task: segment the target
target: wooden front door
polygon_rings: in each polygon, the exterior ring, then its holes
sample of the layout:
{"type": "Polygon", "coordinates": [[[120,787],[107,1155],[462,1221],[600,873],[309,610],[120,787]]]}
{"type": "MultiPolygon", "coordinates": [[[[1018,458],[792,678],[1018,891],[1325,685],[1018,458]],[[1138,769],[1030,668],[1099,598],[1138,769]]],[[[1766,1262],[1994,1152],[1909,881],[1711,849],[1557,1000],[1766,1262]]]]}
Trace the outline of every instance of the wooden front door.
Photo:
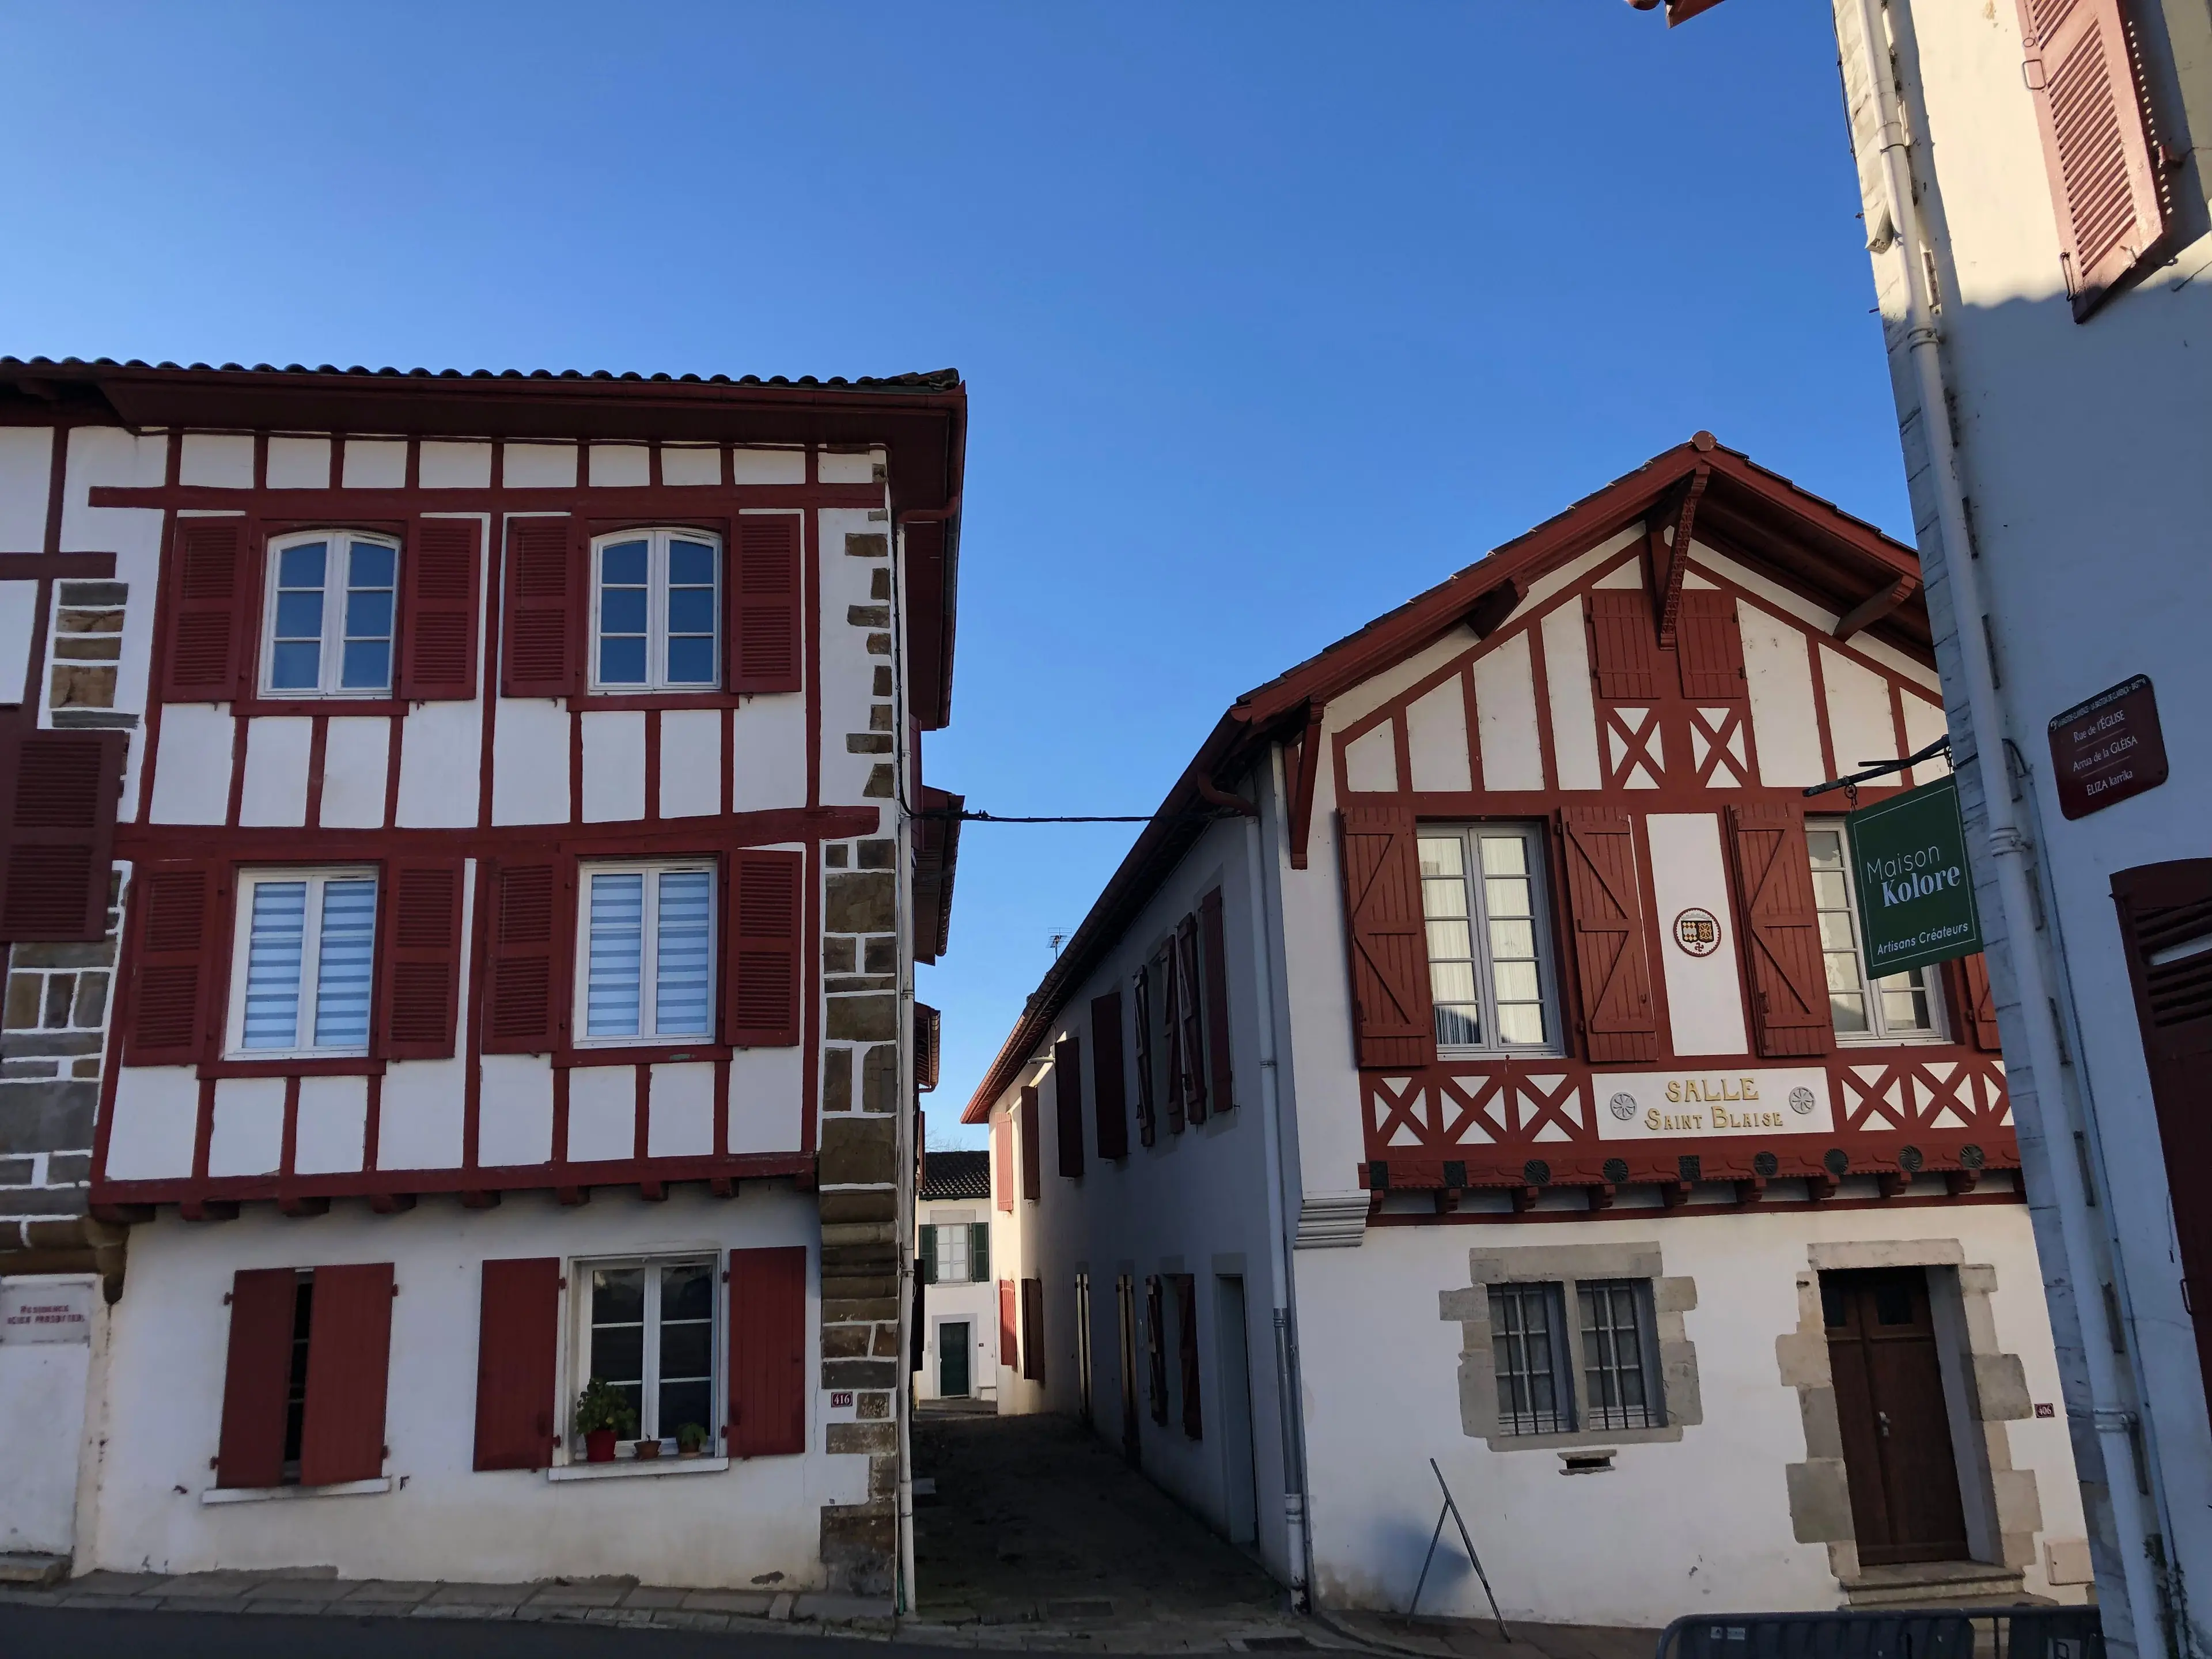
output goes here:
{"type": "Polygon", "coordinates": [[[970,1394],[970,1325],[965,1322],[944,1322],[938,1328],[939,1370],[938,1392],[943,1399],[964,1398],[970,1394]]]}
{"type": "Polygon", "coordinates": [[[1965,1520],[1925,1272],[1914,1268],[1823,1273],[1820,1278],[1827,1340],[1860,1561],[1868,1566],[1968,1558],[1965,1520]]]}
{"type": "Polygon", "coordinates": [[[1121,1391],[1122,1409],[1122,1449],[1126,1459],[1134,1467],[1141,1460],[1137,1400],[1137,1359],[1134,1288],[1131,1275],[1118,1275],[1116,1284],[1121,1391]]]}

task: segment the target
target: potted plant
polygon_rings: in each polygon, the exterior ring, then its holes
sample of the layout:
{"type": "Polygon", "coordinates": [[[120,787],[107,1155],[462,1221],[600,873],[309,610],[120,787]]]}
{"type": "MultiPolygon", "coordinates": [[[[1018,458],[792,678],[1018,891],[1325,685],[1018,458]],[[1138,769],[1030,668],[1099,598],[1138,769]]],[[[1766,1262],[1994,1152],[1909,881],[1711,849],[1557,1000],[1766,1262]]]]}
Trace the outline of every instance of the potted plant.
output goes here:
{"type": "Polygon", "coordinates": [[[591,1378],[580,1395],[575,1412],[575,1431],[585,1443],[587,1462],[597,1463],[614,1461],[617,1440],[635,1434],[637,1415],[615,1386],[596,1376],[591,1378]]]}
{"type": "Polygon", "coordinates": [[[662,1442],[658,1437],[636,1439],[633,1450],[634,1457],[639,1460],[657,1460],[663,1450],[662,1442]]]}
{"type": "Polygon", "coordinates": [[[687,1422],[679,1425],[675,1433],[680,1455],[687,1457],[694,1457],[703,1455],[708,1439],[708,1432],[704,1426],[696,1423],[687,1422]]]}

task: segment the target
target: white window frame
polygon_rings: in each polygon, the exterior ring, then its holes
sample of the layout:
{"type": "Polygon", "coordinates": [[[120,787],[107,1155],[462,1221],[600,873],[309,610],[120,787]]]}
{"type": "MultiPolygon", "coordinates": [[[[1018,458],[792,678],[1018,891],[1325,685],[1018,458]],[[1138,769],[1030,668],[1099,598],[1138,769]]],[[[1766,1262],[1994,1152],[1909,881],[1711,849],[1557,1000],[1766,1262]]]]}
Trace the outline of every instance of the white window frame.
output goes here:
{"type": "Polygon", "coordinates": [[[726,538],[716,532],[679,526],[624,529],[593,538],[591,545],[591,629],[588,685],[598,695],[710,694],[722,690],[727,641],[725,638],[725,585],[727,580],[726,538]],[[601,678],[602,560],[606,549],[641,540],[647,544],[647,673],[643,682],[606,683],[601,678]],[[670,547],[677,540],[708,545],[713,550],[714,573],[712,605],[714,662],[708,681],[671,684],[668,674],[668,605],[670,547]]]}
{"type": "Polygon", "coordinates": [[[317,971],[322,927],[322,892],[331,881],[367,879],[377,884],[375,903],[380,917],[382,900],[380,866],[264,866],[240,871],[237,879],[225,1038],[225,1057],[231,1060],[270,1060],[304,1058],[366,1057],[374,1041],[377,1012],[374,981],[381,940],[373,930],[370,946],[371,981],[368,1041],[359,1045],[318,1046],[313,1042],[321,989],[317,971]],[[295,1037],[304,1039],[286,1048],[246,1048],[244,1029],[255,890],[263,884],[304,882],[307,887],[301,949],[301,968],[295,1037]]]}
{"type": "MultiPolygon", "coordinates": [[[[1468,915],[1485,1041],[1474,1044],[1437,1042],[1439,1060],[1486,1056],[1558,1057],[1564,1054],[1564,1008],[1559,993],[1555,937],[1553,930],[1547,840],[1543,826],[1522,821],[1476,821],[1417,824],[1415,831],[1417,860],[1420,840],[1456,836],[1462,844],[1463,880],[1468,889],[1468,915]],[[1494,975],[1489,945],[1487,897],[1482,881],[1479,842],[1483,836],[1517,835],[1526,848],[1540,1000],[1548,1037],[1540,1044],[1508,1042],[1501,1037],[1494,975]]],[[[1424,878],[1424,968],[1431,969],[1424,878]]]]}
{"type": "Polygon", "coordinates": [[[634,1451],[640,1441],[656,1437],[664,1443],[664,1456],[673,1455],[677,1425],[658,1424],[659,1371],[659,1310],[661,1267],[700,1266],[708,1269],[712,1294],[708,1340],[708,1414],[705,1451],[710,1459],[726,1459],[727,1305],[725,1257],[720,1247],[702,1246],[695,1249],[672,1249],[652,1254],[572,1259],[568,1263],[570,1349],[570,1380],[560,1419],[569,1463],[583,1464],[583,1437],[574,1430],[575,1403],[592,1376],[592,1273],[596,1270],[643,1270],[645,1279],[639,1436],[617,1441],[617,1455],[634,1451]]]}
{"type": "Polygon", "coordinates": [[[258,683],[261,697],[274,701],[343,700],[390,700],[397,695],[404,547],[399,538],[388,534],[339,528],[324,528],[288,533],[270,539],[265,556],[258,683]],[[332,578],[335,570],[342,576],[354,542],[387,548],[393,555],[392,617],[388,645],[392,654],[385,684],[380,688],[346,688],[343,684],[346,583],[332,578]],[[315,688],[277,688],[274,684],[279,582],[283,550],[319,542],[327,544],[319,677],[315,688]]]}
{"type": "Polygon", "coordinates": [[[713,1043],[718,1041],[722,877],[719,860],[710,855],[683,859],[582,860],[578,866],[575,964],[573,989],[572,1042],[576,1048],[649,1046],[684,1047],[713,1043]],[[594,875],[631,873],[644,875],[640,952],[639,1032],[593,1036],[588,1033],[592,933],[591,896],[594,875]],[[667,873],[704,872],[708,875],[707,1018],[704,1031],[663,1035],[653,1030],[658,1024],[659,877],[667,873]]]}
{"type": "MultiPolygon", "coordinates": [[[[1828,830],[1836,835],[1842,850],[1841,872],[1845,888],[1847,916],[1862,998],[1868,1014],[1868,1030],[1855,1032],[1832,1031],[1839,1047],[1864,1047],[1946,1043],[1951,1041],[1948,1010],[1938,969],[1930,965],[1909,971],[1920,981],[1928,1001],[1931,1022],[1927,1029],[1890,1032],[1878,982],[1869,975],[1859,920],[1858,888],[1842,818],[1808,818],[1808,878],[1811,874],[1809,836],[1828,830]]],[[[1826,958],[1829,948],[1824,937],[1818,941],[1823,961],[1822,994],[1826,995],[1826,958]]],[[[1816,922],[1822,913],[1816,886],[1814,896],[1816,922]]]]}

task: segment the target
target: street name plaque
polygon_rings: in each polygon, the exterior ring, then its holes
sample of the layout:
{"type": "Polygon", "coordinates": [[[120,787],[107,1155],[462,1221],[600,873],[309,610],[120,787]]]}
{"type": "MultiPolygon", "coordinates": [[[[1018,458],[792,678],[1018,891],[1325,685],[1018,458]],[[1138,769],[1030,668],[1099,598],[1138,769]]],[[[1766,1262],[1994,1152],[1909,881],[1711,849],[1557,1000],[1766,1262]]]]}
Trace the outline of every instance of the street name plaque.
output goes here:
{"type": "Polygon", "coordinates": [[[2168,763],[2152,684],[2147,676],[2137,675],[2056,716],[2048,725],[2048,736],[2061,811],[2064,818],[2073,821],[2157,787],[2168,780],[2168,763]]]}
{"type": "Polygon", "coordinates": [[[1954,777],[1948,776],[1848,815],[1845,826],[1862,935],[1870,976],[1876,979],[1979,951],[1983,945],[1954,777]]]}

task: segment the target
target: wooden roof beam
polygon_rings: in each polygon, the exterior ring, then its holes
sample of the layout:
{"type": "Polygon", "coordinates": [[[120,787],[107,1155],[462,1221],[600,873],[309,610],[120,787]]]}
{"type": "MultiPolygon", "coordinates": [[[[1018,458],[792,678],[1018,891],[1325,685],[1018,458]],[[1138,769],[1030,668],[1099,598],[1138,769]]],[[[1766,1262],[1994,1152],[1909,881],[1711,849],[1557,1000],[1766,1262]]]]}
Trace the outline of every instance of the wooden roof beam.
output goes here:
{"type": "Polygon", "coordinates": [[[1838,621],[1832,633],[1838,641],[1845,641],[1894,612],[1918,591],[1919,582],[1912,577],[1899,577],[1897,580],[1868,596],[1844,614],[1838,621]]]}
{"type": "MultiPolygon", "coordinates": [[[[1683,583],[1690,559],[1690,548],[1698,506],[1711,477],[1711,465],[1701,461],[1678,489],[1666,508],[1665,518],[1672,530],[1671,550],[1663,571],[1654,570],[1661,579],[1658,610],[1658,640],[1662,649],[1674,647],[1683,583]]],[[[1694,441],[1701,450],[1710,451],[1714,441],[1709,434],[1699,433],[1694,441]]],[[[1652,549],[1655,565],[1665,540],[1655,529],[1652,549]]]]}

